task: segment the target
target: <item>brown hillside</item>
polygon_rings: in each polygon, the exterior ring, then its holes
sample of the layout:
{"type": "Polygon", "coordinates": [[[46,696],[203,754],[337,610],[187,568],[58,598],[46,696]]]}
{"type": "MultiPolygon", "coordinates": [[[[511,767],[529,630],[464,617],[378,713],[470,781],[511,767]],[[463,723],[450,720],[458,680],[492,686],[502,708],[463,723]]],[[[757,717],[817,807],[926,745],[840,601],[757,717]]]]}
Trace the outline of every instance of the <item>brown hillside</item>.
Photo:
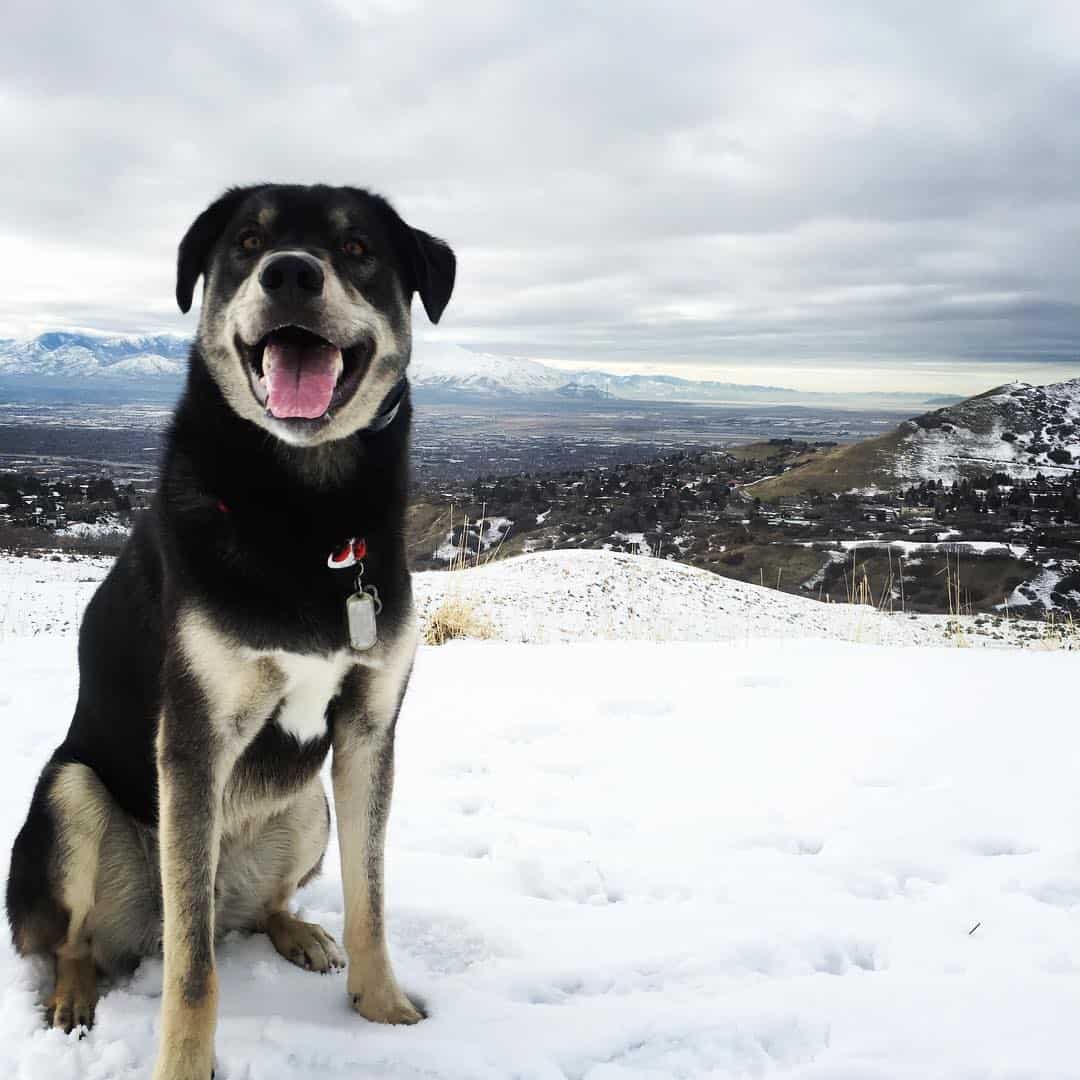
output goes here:
{"type": "Polygon", "coordinates": [[[882,436],[814,454],[776,478],[763,481],[744,489],[747,494],[768,501],[783,496],[794,496],[816,491],[826,495],[874,486],[891,487],[895,479],[894,468],[895,456],[903,437],[897,430],[882,436]]]}

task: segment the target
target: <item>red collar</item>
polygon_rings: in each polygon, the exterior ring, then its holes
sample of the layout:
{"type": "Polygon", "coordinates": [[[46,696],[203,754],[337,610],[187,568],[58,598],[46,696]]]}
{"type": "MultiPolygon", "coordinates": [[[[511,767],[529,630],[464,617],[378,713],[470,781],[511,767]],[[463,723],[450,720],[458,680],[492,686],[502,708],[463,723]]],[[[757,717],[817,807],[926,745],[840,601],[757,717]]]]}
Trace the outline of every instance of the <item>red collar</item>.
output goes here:
{"type": "MultiPolygon", "coordinates": [[[[367,553],[366,539],[362,538],[351,538],[340,547],[333,550],[327,558],[327,566],[332,569],[338,569],[351,567],[362,561],[367,553]]],[[[230,514],[230,509],[224,500],[218,499],[216,509],[223,514],[230,514]]]]}
{"type": "Polygon", "coordinates": [[[332,551],[327,560],[328,568],[335,569],[346,568],[356,565],[367,555],[366,539],[362,538],[352,538],[339,549],[332,551]]]}

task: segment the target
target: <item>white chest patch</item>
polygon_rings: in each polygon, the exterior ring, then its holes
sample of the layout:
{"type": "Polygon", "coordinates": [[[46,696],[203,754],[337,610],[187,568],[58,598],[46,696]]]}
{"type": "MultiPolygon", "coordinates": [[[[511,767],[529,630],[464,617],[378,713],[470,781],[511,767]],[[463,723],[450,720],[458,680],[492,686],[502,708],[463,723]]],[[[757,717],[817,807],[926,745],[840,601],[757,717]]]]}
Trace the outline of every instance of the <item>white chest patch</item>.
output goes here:
{"type": "Polygon", "coordinates": [[[336,695],[346,672],[355,662],[355,658],[343,651],[327,656],[275,652],[271,654],[285,677],[286,684],[276,718],[279,727],[302,743],[318,738],[326,732],[326,709],[331,699],[336,695]]]}

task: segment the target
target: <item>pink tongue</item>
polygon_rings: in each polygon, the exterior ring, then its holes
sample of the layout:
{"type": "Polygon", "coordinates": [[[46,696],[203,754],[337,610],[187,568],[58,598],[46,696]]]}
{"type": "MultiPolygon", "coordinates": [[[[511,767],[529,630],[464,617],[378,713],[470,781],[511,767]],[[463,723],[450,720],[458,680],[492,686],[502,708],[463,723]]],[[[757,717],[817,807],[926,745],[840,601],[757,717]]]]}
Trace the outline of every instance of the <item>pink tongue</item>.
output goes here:
{"type": "Polygon", "coordinates": [[[272,341],[265,346],[263,357],[263,369],[268,391],[267,406],[276,418],[319,418],[327,411],[342,368],[342,356],[340,350],[330,345],[300,345],[272,341]]]}

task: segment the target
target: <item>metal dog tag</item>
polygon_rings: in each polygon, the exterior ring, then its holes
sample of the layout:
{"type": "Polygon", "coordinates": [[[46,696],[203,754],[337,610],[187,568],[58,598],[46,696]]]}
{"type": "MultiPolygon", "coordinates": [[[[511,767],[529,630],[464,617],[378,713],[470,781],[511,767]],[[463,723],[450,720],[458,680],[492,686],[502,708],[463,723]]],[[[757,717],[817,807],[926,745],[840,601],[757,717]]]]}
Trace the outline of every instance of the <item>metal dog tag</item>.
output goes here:
{"type": "Polygon", "coordinates": [[[369,593],[361,589],[348,597],[346,601],[346,611],[350,644],[353,650],[365,651],[373,647],[377,641],[377,627],[376,623],[377,605],[376,599],[369,593]]]}

